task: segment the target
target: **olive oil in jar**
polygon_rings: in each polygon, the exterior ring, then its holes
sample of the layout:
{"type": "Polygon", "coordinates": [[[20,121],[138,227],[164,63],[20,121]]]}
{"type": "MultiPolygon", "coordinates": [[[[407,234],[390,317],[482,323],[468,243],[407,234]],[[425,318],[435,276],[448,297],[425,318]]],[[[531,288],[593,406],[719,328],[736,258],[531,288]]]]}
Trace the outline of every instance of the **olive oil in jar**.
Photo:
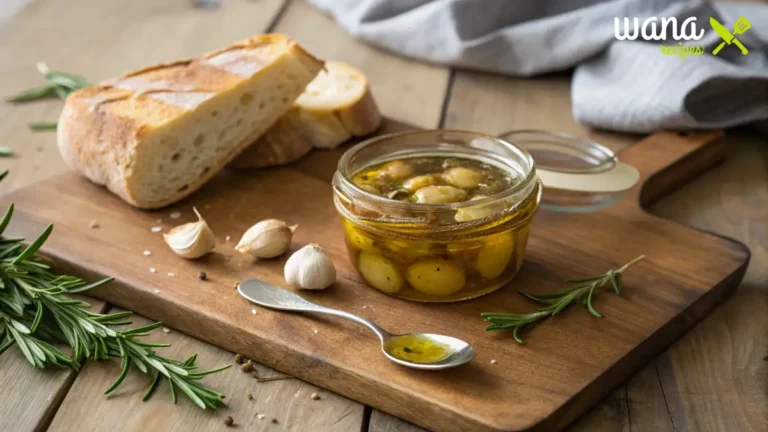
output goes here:
{"type": "MultiPolygon", "coordinates": [[[[510,206],[503,201],[477,206],[466,206],[452,212],[448,222],[458,226],[467,221],[466,227],[447,234],[437,228],[447,221],[435,216],[433,224],[398,230],[377,221],[353,221],[344,217],[345,237],[352,262],[369,285],[390,295],[420,301],[455,301],[476,297],[497,289],[511,279],[520,268],[528,235],[531,217],[537,208],[537,193],[533,192],[529,198],[517,204],[515,212],[505,212],[510,206]],[[484,224],[470,222],[487,219],[484,224]]],[[[397,201],[426,205],[459,203],[480,200],[512,188],[521,181],[517,175],[479,160],[455,157],[421,156],[390,161],[365,167],[352,176],[352,180],[361,190],[397,201]]]]}

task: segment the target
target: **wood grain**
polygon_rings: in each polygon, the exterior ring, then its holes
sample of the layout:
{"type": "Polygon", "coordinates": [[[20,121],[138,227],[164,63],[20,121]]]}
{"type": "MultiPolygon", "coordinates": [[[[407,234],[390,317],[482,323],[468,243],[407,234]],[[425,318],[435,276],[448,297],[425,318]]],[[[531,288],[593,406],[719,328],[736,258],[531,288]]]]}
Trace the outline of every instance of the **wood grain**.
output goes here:
{"type": "MultiPolygon", "coordinates": [[[[632,198],[606,211],[587,215],[540,213],[536,217],[525,265],[513,286],[520,289],[555,290],[564,278],[599,273],[644,253],[649,256],[626,280],[626,297],[601,296],[600,307],[607,317],[598,321],[576,310],[529,332],[527,345],[514,345],[506,334],[484,334],[478,314],[483,311],[528,310],[531,306],[509,289],[469,302],[445,305],[428,305],[401,301],[367,288],[349,265],[328,183],[289,168],[247,173],[224,173],[178,207],[184,216],[173,224],[192,220],[191,206],[199,208],[219,237],[236,237],[256,220],[275,217],[299,224],[292,250],[310,242],[318,242],[334,257],[340,276],[332,291],[303,294],[320,303],[368,316],[393,332],[424,330],[455,335],[474,344],[479,358],[469,366],[443,375],[411,371],[390,364],[381,357],[376,341],[363,329],[347,323],[263,310],[252,316],[251,305],[237,296],[232,283],[252,276],[282,285],[282,259],[255,264],[231,251],[232,244],[222,240],[216,254],[199,262],[182,261],[164,246],[159,234],[149,232],[159,216],[165,229],[170,226],[166,212],[144,212],[129,207],[102,189],[69,173],[12,195],[19,212],[8,232],[14,235],[38,230],[44,220],[54,219],[60,231],[49,242],[47,252],[58,259],[116,277],[116,283],[95,294],[207,341],[249,355],[266,364],[428,428],[488,430],[557,429],[566,425],[697,321],[726,296],[742,276],[747,254],[740,245],[646,214],[632,198]],[[88,230],[83,222],[95,217],[103,223],[100,230],[88,230]],[[200,269],[212,278],[204,283],[195,278],[200,269]],[[145,247],[153,252],[150,258],[140,254],[145,247]],[[513,407],[503,401],[511,399],[518,401],[513,407]]],[[[637,166],[646,180],[668,165],[690,169],[689,160],[705,162],[717,135],[681,136],[660,133],[628,149],[621,157],[637,166]]],[[[655,176],[669,189],[681,176],[655,176]]],[[[640,197],[640,186],[629,197],[640,197]]]]}
{"type": "MultiPolygon", "coordinates": [[[[77,374],[72,368],[51,369],[41,370],[33,367],[15,346],[0,355],[0,387],[2,391],[0,395],[0,430],[20,432],[45,430],[62,402],[77,374]]],[[[107,308],[103,301],[77,296],[82,300],[90,302],[92,306],[90,310],[101,312],[107,308]]]]}
{"type": "MultiPolygon", "coordinates": [[[[238,364],[227,370],[204,378],[203,383],[226,395],[226,407],[216,410],[202,410],[180,393],[178,406],[173,405],[167,380],[163,381],[147,403],[141,400],[150,381],[149,377],[138,372],[131,373],[116,391],[106,397],[102,394],[119,373],[119,363],[115,361],[89,363],[83,368],[52,422],[49,431],[94,431],[123,430],[134,427],[149,431],[205,431],[225,429],[223,422],[226,417],[231,416],[239,430],[256,431],[359,430],[363,416],[363,406],[359,404],[296,379],[258,383],[251,374],[241,371],[238,364]],[[310,397],[316,392],[321,398],[315,401],[310,397]]],[[[155,342],[170,343],[171,347],[157,350],[162,355],[179,360],[197,352],[200,371],[234,363],[233,354],[172,330],[168,334],[158,329],[147,339],[155,342]]],[[[285,376],[276,371],[257,364],[256,370],[261,377],[285,376]]],[[[138,325],[149,323],[147,319],[137,318],[133,320],[138,325]]]]}

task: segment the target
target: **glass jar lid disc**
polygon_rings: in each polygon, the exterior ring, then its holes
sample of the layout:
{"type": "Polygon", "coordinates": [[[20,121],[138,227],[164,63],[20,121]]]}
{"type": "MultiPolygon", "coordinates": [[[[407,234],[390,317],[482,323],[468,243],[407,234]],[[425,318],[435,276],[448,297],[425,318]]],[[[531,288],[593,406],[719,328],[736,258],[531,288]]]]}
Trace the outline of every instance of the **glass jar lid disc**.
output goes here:
{"type": "Polygon", "coordinates": [[[619,161],[611,150],[597,143],[576,137],[536,130],[518,130],[500,134],[499,138],[525,149],[534,158],[537,173],[545,188],[542,201],[542,208],[558,211],[571,212],[584,212],[598,210],[614,204],[639,181],[639,172],[632,166],[619,161]]]}

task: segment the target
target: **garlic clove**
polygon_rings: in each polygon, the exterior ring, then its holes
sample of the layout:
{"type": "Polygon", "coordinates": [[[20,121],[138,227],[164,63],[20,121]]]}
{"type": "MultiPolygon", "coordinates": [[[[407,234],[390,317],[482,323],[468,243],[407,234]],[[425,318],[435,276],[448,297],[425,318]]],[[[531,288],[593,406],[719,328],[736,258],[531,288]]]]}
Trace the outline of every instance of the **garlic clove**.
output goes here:
{"type": "Polygon", "coordinates": [[[164,240],[175,253],[184,258],[191,259],[199,258],[212,251],[216,245],[216,239],[213,232],[199,213],[194,207],[193,209],[198,218],[197,222],[183,224],[174,228],[164,235],[164,240]]]}
{"type": "Polygon", "coordinates": [[[336,278],[336,270],[333,261],[319,245],[313,243],[306,246],[299,250],[289,257],[284,268],[284,276],[287,282],[295,287],[304,289],[321,290],[327,288],[335,282],[336,278]]]}
{"type": "Polygon", "coordinates": [[[249,254],[256,258],[273,258],[284,254],[290,246],[293,234],[298,225],[290,226],[285,221],[274,219],[267,219],[256,224],[247,230],[235,248],[238,251],[245,254],[249,254]]]}

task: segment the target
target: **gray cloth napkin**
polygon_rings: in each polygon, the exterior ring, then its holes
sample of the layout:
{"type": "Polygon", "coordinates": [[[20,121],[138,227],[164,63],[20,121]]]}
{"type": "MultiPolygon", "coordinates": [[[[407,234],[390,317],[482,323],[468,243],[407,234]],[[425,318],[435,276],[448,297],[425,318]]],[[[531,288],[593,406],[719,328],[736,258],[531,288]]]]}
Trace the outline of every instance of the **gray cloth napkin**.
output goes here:
{"type": "Polygon", "coordinates": [[[394,52],[435,63],[518,76],[529,76],[575,67],[571,88],[573,115],[578,121],[594,127],[629,132],[648,132],[664,129],[720,128],[768,120],[768,5],[731,3],[710,4],[700,0],[683,1],[663,0],[526,0],[308,0],[312,4],[329,13],[352,35],[394,52]],[[704,39],[683,43],[707,48],[702,56],[663,56],[659,45],[678,45],[671,37],[665,41],[618,41],[614,34],[614,17],[638,17],[640,22],[651,16],[677,18],[680,24],[688,17],[696,17],[697,29],[705,29],[704,39]],[[709,18],[714,17],[730,29],[741,15],[751,21],[751,29],[737,37],[750,51],[745,57],[735,45],[728,45],[716,56],[711,55],[712,49],[722,41],[709,25],[709,18]]]}

